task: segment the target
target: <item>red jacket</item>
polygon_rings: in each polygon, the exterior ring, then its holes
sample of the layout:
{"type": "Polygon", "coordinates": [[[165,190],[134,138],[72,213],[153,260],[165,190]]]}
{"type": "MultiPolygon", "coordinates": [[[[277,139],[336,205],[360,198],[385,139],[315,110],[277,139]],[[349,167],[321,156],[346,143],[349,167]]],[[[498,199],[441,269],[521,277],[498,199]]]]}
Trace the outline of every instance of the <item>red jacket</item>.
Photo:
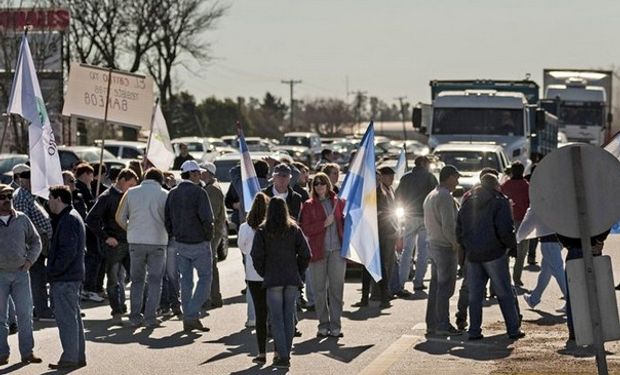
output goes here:
{"type": "Polygon", "coordinates": [[[524,179],[510,179],[501,184],[501,191],[512,201],[513,217],[515,221],[522,221],[528,208],[530,203],[529,196],[529,183],[524,179]]]}
{"type": "MultiPolygon", "coordinates": [[[[308,200],[304,202],[302,208],[300,216],[300,226],[309,243],[311,252],[311,262],[315,262],[324,258],[324,245],[326,230],[324,223],[327,216],[323,207],[319,199],[313,196],[308,200]]],[[[330,198],[332,203],[332,207],[335,207],[334,216],[338,234],[341,241],[344,233],[344,217],[343,213],[344,205],[344,200],[337,197],[334,193],[330,193],[330,198]]]]}

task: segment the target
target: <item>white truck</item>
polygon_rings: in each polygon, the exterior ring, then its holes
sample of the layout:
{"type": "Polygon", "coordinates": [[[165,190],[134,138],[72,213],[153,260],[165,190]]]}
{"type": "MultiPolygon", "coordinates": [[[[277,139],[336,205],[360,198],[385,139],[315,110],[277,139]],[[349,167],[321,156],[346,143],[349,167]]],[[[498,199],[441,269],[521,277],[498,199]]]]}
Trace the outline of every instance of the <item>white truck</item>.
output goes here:
{"type": "Polygon", "coordinates": [[[557,99],[558,103],[557,108],[546,108],[555,114],[560,121],[560,131],[564,132],[569,142],[583,142],[598,145],[604,144],[611,134],[612,72],[601,70],[555,69],[545,69],[543,73],[544,79],[543,85],[544,97],[548,99],[557,99]]]}

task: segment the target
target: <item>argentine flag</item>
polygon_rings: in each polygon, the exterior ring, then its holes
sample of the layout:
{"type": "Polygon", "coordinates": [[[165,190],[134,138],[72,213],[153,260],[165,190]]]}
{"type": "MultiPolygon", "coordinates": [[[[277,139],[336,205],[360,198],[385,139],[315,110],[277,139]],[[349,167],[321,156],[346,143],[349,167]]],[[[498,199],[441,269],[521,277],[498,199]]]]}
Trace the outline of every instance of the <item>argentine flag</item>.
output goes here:
{"type": "Polygon", "coordinates": [[[405,173],[406,171],[406,166],[407,162],[406,157],[406,153],[404,148],[401,148],[398,160],[396,165],[395,172],[394,181],[400,181],[400,180],[405,173]]]}
{"type": "Polygon", "coordinates": [[[49,187],[53,185],[63,185],[63,181],[57,146],[37,77],[26,34],[23,35],[19,53],[7,112],[19,115],[30,123],[28,128],[29,142],[29,153],[31,173],[31,190],[32,194],[48,199],[49,195],[49,187]]]}
{"type": "Polygon", "coordinates": [[[244,208],[246,213],[250,210],[254,198],[260,191],[260,186],[246,142],[243,133],[239,124],[237,124],[239,139],[239,145],[241,157],[241,170],[243,201],[244,208]]]}
{"type": "Polygon", "coordinates": [[[346,202],[344,212],[345,220],[343,242],[341,252],[342,256],[355,262],[363,264],[375,281],[379,281],[382,277],[381,273],[380,252],[378,234],[377,207],[376,187],[377,189],[374,144],[374,127],[371,121],[364,136],[343,184],[340,195],[346,202]]]}

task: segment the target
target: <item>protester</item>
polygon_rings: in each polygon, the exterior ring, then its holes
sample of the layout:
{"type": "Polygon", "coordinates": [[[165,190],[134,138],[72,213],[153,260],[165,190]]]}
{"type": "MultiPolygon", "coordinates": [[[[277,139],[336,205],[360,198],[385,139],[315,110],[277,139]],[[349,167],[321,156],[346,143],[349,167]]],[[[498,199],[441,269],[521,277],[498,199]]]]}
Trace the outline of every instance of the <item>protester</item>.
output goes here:
{"type": "MultiPolygon", "coordinates": [[[[538,276],[536,285],[530,293],[523,294],[524,299],[530,308],[534,308],[540,303],[541,297],[545,290],[552,276],[554,277],[565,300],[567,295],[567,288],[564,267],[564,263],[561,255],[562,247],[554,233],[540,238],[542,258],[540,272],[538,276]]],[[[566,312],[566,304],[555,311],[559,312],[566,312]]]]}
{"type": "Polygon", "coordinates": [[[293,162],[293,167],[299,170],[300,174],[295,184],[293,184],[292,189],[296,192],[302,197],[302,201],[304,202],[311,198],[308,193],[307,186],[310,177],[309,174],[309,168],[304,164],[300,162],[293,162]]]}
{"type": "Polygon", "coordinates": [[[424,216],[423,203],[426,197],[438,184],[437,180],[430,170],[430,159],[425,156],[419,156],[414,161],[415,167],[409,172],[404,174],[395,193],[397,204],[404,209],[405,234],[404,239],[404,248],[400,258],[398,273],[399,284],[396,293],[402,295],[406,291],[405,284],[409,278],[414,252],[417,256],[415,264],[415,276],[413,282],[413,291],[425,290],[424,280],[428,263],[428,247],[426,230],[424,226],[424,216]]]}
{"type": "Polygon", "coordinates": [[[15,191],[13,199],[13,203],[15,210],[23,212],[34,224],[41,239],[42,247],[41,254],[30,270],[30,279],[34,309],[34,321],[54,321],[54,316],[49,304],[49,297],[47,287],[47,281],[45,265],[49,244],[52,234],[52,228],[50,216],[41,204],[35,198],[31,191],[31,175],[30,167],[23,165],[19,171],[19,182],[20,188],[15,191]]]}
{"type": "Polygon", "coordinates": [[[245,277],[252,299],[253,305],[248,304],[248,320],[246,323],[246,327],[256,326],[256,336],[258,348],[258,354],[252,361],[262,364],[266,362],[267,324],[267,302],[266,291],[263,287],[263,278],[257,273],[252,261],[251,252],[256,230],[263,222],[266,216],[268,202],[269,198],[264,193],[258,193],[254,199],[252,206],[245,222],[240,225],[238,236],[238,246],[244,256],[245,266],[245,277]],[[249,309],[254,309],[251,315],[249,309]]]}
{"type": "Polygon", "coordinates": [[[314,169],[316,171],[322,171],[322,169],[324,165],[329,163],[333,163],[333,153],[331,149],[323,149],[321,152],[321,156],[319,161],[315,164],[314,169]]]}
{"type": "MultiPolygon", "coordinates": [[[[162,289],[160,301],[160,308],[159,313],[163,316],[168,316],[173,315],[179,317],[183,314],[182,313],[180,298],[180,288],[179,279],[180,277],[177,265],[176,253],[176,249],[174,246],[174,241],[169,237],[166,257],[165,274],[162,283],[162,289]]],[[[176,180],[174,174],[168,171],[163,172],[165,181],[161,186],[167,191],[168,191],[176,186],[176,180]]]]}
{"type": "MultiPolygon", "coordinates": [[[[225,197],[225,206],[233,211],[231,219],[239,229],[240,224],[245,220],[246,210],[243,201],[243,192],[240,166],[234,166],[229,172],[231,179],[231,183],[225,197]]],[[[267,162],[263,160],[258,160],[253,163],[260,189],[262,189],[269,185],[268,177],[269,171],[269,166],[267,162]]]]}
{"type": "Polygon", "coordinates": [[[341,321],[345,275],[346,269],[346,261],[340,254],[344,229],[344,201],[338,198],[332,189],[329,177],[323,173],[319,173],[314,176],[312,187],[312,197],[303,204],[300,221],[301,227],[308,240],[311,253],[311,258],[309,268],[313,287],[316,315],[319,322],[318,326],[317,337],[343,337],[341,321]]]}
{"type": "Polygon", "coordinates": [[[123,195],[128,189],[137,185],[137,176],[131,169],[122,169],[118,175],[115,183],[98,197],[95,204],[86,217],[86,224],[96,235],[103,244],[105,255],[105,272],[107,279],[106,287],[111,309],[112,323],[116,325],[122,325],[122,316],[127,310],[125,303],[124,280],[120,277],[121,269],[130,270],[130,261],[126,231],[116,221],[116,213],[123,195]]]}
{"type": "Polygon", "coordinates": [[[424,224],[427,230],[427,237],[429,244],[429,257],[431,264],[431,278],[429,290],[426,316],[427,334],[460,335],[460,331],[450,324],[449,313],[449,301],[454,293],[457,274],[457,257],[459,246],[456,237],[456,221],[458,205],[451,194],[456,188],[460,174],[453,165],[446,165],[441,169],[439,185],[427,196],[423,204],[424,214],[424,224]]]}
{"type": "Polygon", "coordinates": [[[174,188],[169,193],[165,208],[165,224],[169,236],[174,239],[174,246],[177,252],[177,262],[180,275],[181,296],[183,311],[183,328],[185,332],[198,331],[206,332],[210,330],[200,322],[200,311],[202,306],[209,297],[212,277],[212,251],[210,243],[213,236],[213,215],[208,195],[200,186],[201,169],[195,161],[189,160],[181,165],[181,172],[182,181],[174,188]],[[194,269],[198,275],[198,281],[194,291],[194,269]]]}
{"type": "Polygon", "coordinates": [[[8,326],[7,322],[9,298],[14,301],[18,327],[19,349],[23,363],[40,363],[43,361],[33,354],[34,343],[32,322],[33,304],[30,283],[29,271],[41,253],[41,240],[35,227],[27,215],[14,209],[12,200],[14,189],[7,185],[0,183],[0,239],[3,245],[0,249],[0,307],[0,365],[8,364],[10,352],[8,344],[8,326]]]}
{"type": "Polygon", "coordinates": [[[50,285],[50,291],[52,303],[63,351],[58,362],[48,366],[52,369],[72,369],[86,366],[84,329],[80,309],[80,290],[85,272],[84,259],[85,245],[85,230],[84,223],[80,215],[72,206],[72,195],[70,189],[65,186],[54,186],[49,188],[50,194],[49,205],[52,213],[56,215],[53,235],[48,255],[47,274],[50,285]]]}
{"type": "Polygon", "coordinates": [[[289,184],[292,176],[291,169],[288,165],[282,163],[276,166],[273,171],[273,182],[261,191],[269,197],[279,197],[285,200],[288,210],[289,216],[296,222],[298,221],[301,208],[303,202],[301,196],[297,193],[293,191],[289,184]]]}
{"type": "Polygon", "coordinates": [[[101,169],[99,163],[93,163],[92,166],[94,173],[93,178],[91,182],[91,190],[93,195],[95,199],[105,191],[109,188],[110,181],[116,181],[116,178],[121,169],[116,168],[112,168],[109,172],[105,164],[101,164],[101,169]]]}
{"type": "Polygon", "coordinates": [[[338,164],[332,163],[328,163],[323,165],[321,172],[322,172],[328,176],[332,185],[332,189],[337,195],[339,192],[339,188],[337,185],[339,181],[340,170],[338,164]]]}
{"type": "MultiPolygon", "coordinates": [[[[518,161],[511,164],[511,178],[501,185],[501,191],[512,201],[512,209],[515,226],[517,232],[530,202],[529,197],[529,184],[523,177],[525,167],[518,161]]],[[[525,259],[529,250],[529,240],[524,240],[518,243],[517,254],[513,270],[513,279],[515,286],[522,287],[523,285],[521,278],[525,259]]]]}
{"type": "Polygon", "coordinates": [[[130,326],[137,327],[143,324],[148,328],[157,328],[161,322],[157,320],[156,315],[157,309],[160,302],[163,276],[165,271],[168,237],[165,225],[165,207],[168,193],[162,186],[164,179],[163,174],[158,168],[151,168],[146,171],[144,179],[140,185],[127,190],[120,202],[115,217],[117,224],[126,231],[130,258],[130,275],[131,281],[130,304],[130,326]],[[145,281],[148,288],[146,295],[146,303],[144,303],[145,281]]]}
{"type": "Polygon", "coordinates": [[[216,177],[216,167],[214,163],[208,162],[204,164],[205,170],[201,174],[203,186],[209,197],[214,218],[214,226],[213,237],[211,241],[211,248],[213,252],[213,274],[210,297],[206,304],[208,307],[215,308],[222,307],[223,303],[220,288],[220,280],[219,276],[217,251],[223,241],[228,241],[225,237],[227,233],[226,212],[224,200],[224,195],[216,177]]]}
{"type": "Polygon", "coordinates": [[[183,143],[179,144],[179,155],[175,157],[172,169],[174,170],[178,170],[182,168],[183,163],[189,160],[194,160],[194,157],[190,154],[189,153],[187,144],[183,143]]]}
{"type": "Polygon", "coordinates": [[[290,367],[290,353],[295,332],[295,304],[298,294],[298,289],[302,284],[302,277],[308,265],[310,254],[306,240],[301,230],[289,215],[286,202],[279,195],[270,200],[265,221],[256,232],[251,253],[254,266],[258,274],[264,279],[263,286],[266,290],[268,307],[271,320],[271,329],[278,355],[273,362],[274,367],[286,368],[290,367]]]}
{"type": "Polygon", "coordinates": [[[88,210],[87,209],[86,204],[82,195],[76,188],[76,179],[72,171],[62,171],[63,181],[63,185],[69,188],[72,195],[72,203],[73,207],[84,221],[88,210]]]}
{"type": "Polygon", "coordinates": [[[514,295],[510,279],[507,256],[508,249],[516,247],[516,242],[511,211],[509,202],[499,191],[500,187],[499,182],[493,174],[485,174],[481,180],[481,188],[475,190],[470,198],[466,200],[458,214],[456,231],[458,240],[464,250],[468,277],[470,322],[469,331],[469,340],[476,340],[484,338],[481,331],[482,317],[482,303],[484,299],[485,286],[490,278],[498,299],[504,319],[508,335],[512,339],[518,339],[526,336],[520,329],[520,320],[514,299],[514,295]]]}

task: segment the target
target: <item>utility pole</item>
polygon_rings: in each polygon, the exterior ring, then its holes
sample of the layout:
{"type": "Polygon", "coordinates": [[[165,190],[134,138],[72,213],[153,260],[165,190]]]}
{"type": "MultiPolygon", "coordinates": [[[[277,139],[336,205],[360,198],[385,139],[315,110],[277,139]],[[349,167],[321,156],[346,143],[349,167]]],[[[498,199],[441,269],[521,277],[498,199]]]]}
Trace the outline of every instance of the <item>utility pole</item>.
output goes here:
{"type": "Polygon", "coordinates": [[[294,85],[302,83],[302,81],[300,80],[295,80],[291,79],[289,80],[282,80],[281,83],[284,84],[290,85],[290,130],[294,132],[294,94],[293,96],[294,90],[294,85]]]}
{"type": "Polygon", "coordinates": [[[400,96],[395,98],[394,99],[399,101],[400,105],[400,109],[402,122],[403,136],[403,146],[405,153],[405,158],[407,164],[407,145],[406,147],[407,138],[405,114],[405,111],[404,100],[408,97],[404,96],[400,96]]]}
{"type": "Polygon", "coordinates": [[[367,91],[358,90],[356,91],[348,92],[348,94],[355,94],[355,104],[356,120],[356,124],[358,129],[358,133],[360,131],[361,113],[363,103],[366,98],[367,91]]]}

